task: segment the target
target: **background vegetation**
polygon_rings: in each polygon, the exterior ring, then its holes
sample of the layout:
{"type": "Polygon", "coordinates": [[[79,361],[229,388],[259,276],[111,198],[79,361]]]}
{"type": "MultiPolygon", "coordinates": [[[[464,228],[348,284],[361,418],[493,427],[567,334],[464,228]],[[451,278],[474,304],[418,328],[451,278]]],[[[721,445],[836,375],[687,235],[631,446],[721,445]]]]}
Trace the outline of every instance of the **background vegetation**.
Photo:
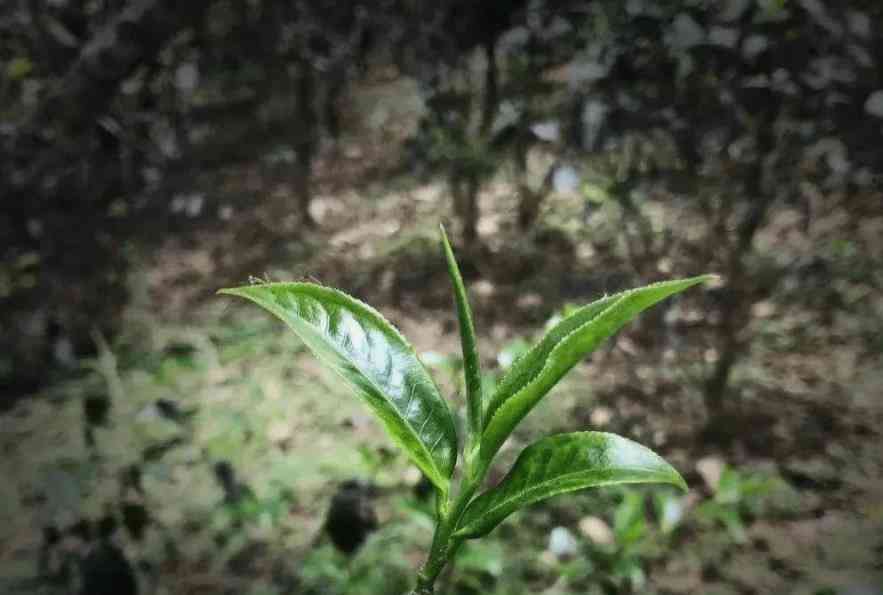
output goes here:
{"type": "Polygon", "coordinates": [[[529,509],[464,551],[445,583],[448,593],[881,593],[881,457],[883,174],[883,11],[877,2],[804,0],[421,2],[56,0],[7,3],[0,9],[0,440],[2,444],[0,591],[14,593],[124,593],[134,579],[141,593],[405,593],[432,531],[421,477],[390,446],[360,406],[312,361],[297,341],[265,317],[213,297],[216,288],[260,279],[310,279],[341,288],[377,306],[410,337],[460,407],[463,403],[455,319],[436,228],[449,219],[475,307],[482,352],[501,354],[485,368],[506,368],[551,318],[606,293],[670,277],[717,271],[722,283],[650,312],[582,366],[532,415],[504,455],[542,434],[578,426],[615,431],[650,445],[681,469],[692,488],[688,496],[636,489],[599,491],[529,509]],[[348,547],[330,529],[334,502],[357,513],[346,519],[348,547]]]}

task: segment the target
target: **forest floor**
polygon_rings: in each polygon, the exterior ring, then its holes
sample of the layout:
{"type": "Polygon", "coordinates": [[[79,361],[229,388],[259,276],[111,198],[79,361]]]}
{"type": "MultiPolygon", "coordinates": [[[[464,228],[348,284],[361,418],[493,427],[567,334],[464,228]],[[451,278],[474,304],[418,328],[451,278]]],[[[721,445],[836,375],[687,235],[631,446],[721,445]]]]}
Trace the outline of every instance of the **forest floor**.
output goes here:
{"type": "MultiPolygon", "coordinates": [[[[2,415],[0,509],[0,592],[72,592],[64,563],[77,560],[90,540],[71,534],[47,550],[40,528],[114,515],[130,526],[127,512],[145,511],[150,521],[139,540],[130,528],[114,536],[138,567],[143,593],[392,593],[405,591],[431,536],[429,505],[415,494],[420,475],[392,448],[370,417],[284,328],[249,307],[213,295],[218,288],[263,279],[308,279],[340,287],[377,307],[407,336],[460,408],[457,329],[436,227],[450,210],[444,186],[390,175],[394,162],[380,144],[344,147],[319,162],[313,211],[320,229],[304,232],[292,210],[292,192],[284,177],[252,162],[198,178],[170,213],[153,214],[129,248],[135,259],[123,334],[82,365],[81,373],[2,415]],[[324,513],[337,484],[353,476],[375,482],[381,527],[352,559],[346,559],[320,537],[324,513]],[[218,461],[228,461],[251,496],[232,506],[211,471],[218,461]],[[45,573],[36,579],[41,551],[45,573]]],[[[758,275],[773,266],[782,279],[775,294],[755,303],[744,329],[753,337],[732,378],[725,424],[733,433],[709,435],[701,382],[719,355],[705,296],[698,290],[624,331],[614,343],[583,364],[534,411],[506,448],[497,479],[522,445],[546,433],[590,428],[614,431],[651,445],[683,472],[691,487],[686,495],[655,489],[604,490],[558,499],[517,514],[485,540],[468,544],[446,582],[449,593],[883,594],[883,398],[882,299],[873,282],[883,258],[883,212],[858,218],[841,202],[818,206],[810,230],[801,230],[797,213],[779,207],[756,241],[758,275]],[[799,264],[823,262],[823,273],[799,264]]],[[[475,308],[484,365],[498,371],[563,308],[644,282],[702,272],[709,255],[681,248],[654,256],[639,275],[622,239],[623,215],[612,208],[588,212],[580,196],[552,196],[535,231],[524,237],[515,230],[512,186],[503,177],[488,184],[481,198],[480,247],[460,254],[475,308]]],[[[702,224],[688,204],[674,202],[646,204],[655,227],[680,233],[702,224]]]]}

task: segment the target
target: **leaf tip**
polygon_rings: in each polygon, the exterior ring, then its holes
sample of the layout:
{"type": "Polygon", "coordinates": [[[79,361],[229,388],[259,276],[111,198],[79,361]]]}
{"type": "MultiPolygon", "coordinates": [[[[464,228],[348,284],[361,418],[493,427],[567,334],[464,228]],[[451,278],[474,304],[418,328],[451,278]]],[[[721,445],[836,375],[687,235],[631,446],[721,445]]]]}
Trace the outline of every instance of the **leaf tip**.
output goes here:
{"type": "Polygon", "coordinates": [[[716,273],[710,273],[699,276],[700,283],[715,286],[720,286],[723,282],[723,275],[716,273]]]}
{"type": "Polygon", "coordinates": [[[675,479],[674,477],[673,485],[679,489],[684,493],[689,492],[689,487],[687,483],[679,472],[674,471],[675,479]]]}
{"type": "Polygon", "coordinates": [[[450,243],[444,224],[440,222],[439,227],[440,238],[446,254],[452,250],[450,243]]]}
{"type": "Polygon", "coordinates": [[[216,290],[215,294],[217,295],[242,296],[242,288],[238,287],[232,287],[230,288],[221,288],[216,290]]]}

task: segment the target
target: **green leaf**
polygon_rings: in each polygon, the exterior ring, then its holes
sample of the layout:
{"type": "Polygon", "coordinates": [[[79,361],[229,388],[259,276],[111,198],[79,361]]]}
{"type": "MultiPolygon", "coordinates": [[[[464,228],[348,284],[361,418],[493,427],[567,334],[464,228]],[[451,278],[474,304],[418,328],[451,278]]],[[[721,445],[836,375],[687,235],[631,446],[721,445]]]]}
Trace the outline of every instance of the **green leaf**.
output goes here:
{"type": "Polygon", "coordinates": [[[371,307],[337,290],[310,283],[267,283],[222,290],[218,293],[238,296],[252,301],[283,320],[321,361],[340,375],[381,421],[385,429],[443,494],[447,493],[457,454],[457,438],[453,417],[430,375],[418,359],[413,349],[392,325],[371,307]]]}
{"type": "Polygon", "coordinates": [[[519,350],[524,350],[518,339],[504,348],[505,358],[498,358],[502,364],[511,359],[510,352],[514,352],[517,356],[513,362],[507,366],[503,366],[507,371],[500,380],[489,404],[485,419],[486,425],[504,403],[538,376],[546,364],[553,349],[566,337],[602,312],[616,302],[618,296],[604,298],[580,309],[551,328],[539,343],[518,355],[519,350]]]}
{"type": "Polygon", "coordinates": [[[560,380],[565,374],[603,342],[644,310],[670,296],[714,277],[707,275],[687,279],[662,282],[603,298],[579,309],[550,329],[543,339],[509,369],[498,385],[485,414],[485,427],[482,438],[481,457],[485,469],[502,444],[517,425],[560,380]]]}
{"type": "Polygon", "coordinates": [[[456,305],[458,314],[467,398],[468,422],[471,444],[477,448],[480,444],[480,438],[483,427],[482,413],[483,409],[481,373],[473,320],[465,288],[460,271],[446,233],[444,227],[440,226],[442,242],[447,262],[448,271],[453,285],[456,305]]]}
{"type": "Polygon", "coordinates": [[[499,484],[476,498],[465,510],[454,536],[461,538],[473,538],[486,535],[515,510],[559,494],[592,487],[634,483],[669,483],[686,490],[686,484],[678,472],[660,457],[644,446],[615,434],[596,432],[578,432],[551,436],[540,440],[526,448],[520,455],[511,470],[499,484]]]}

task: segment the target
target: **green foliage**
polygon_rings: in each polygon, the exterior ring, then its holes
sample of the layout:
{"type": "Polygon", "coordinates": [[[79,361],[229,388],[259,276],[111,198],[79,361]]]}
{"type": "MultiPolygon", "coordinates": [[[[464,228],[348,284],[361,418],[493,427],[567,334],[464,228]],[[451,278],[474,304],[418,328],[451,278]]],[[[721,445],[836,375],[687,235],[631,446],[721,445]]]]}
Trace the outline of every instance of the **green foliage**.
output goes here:
{"type": "Polygon", "coordinates": [[[354,558],[348,566],[341,563],[341,554],[328,544],[310,551],[302,563],[299,575],[302,583],[300,592],[306,595],[373,595],[379,593],[405,593],[409,587],[411,571],[407,556],[407,548],[412,545],[408,535],[418,532],[419,527],[412,523],[405,523],[401,525],[382,529],[371,537],[362,554],[354,558]]]}
{"type": "Polygon", "coordinates": [[[472,448],[480,448],[480,439],[483,428],[483,406],[481,373],[474,327],[471,310],[461,274],[445,231],[442,226],[441,235],[449,273],[454,287],[455,300],[458,314],[466,389],[470,452],[472,455],[472,448]]]}
{"type": "Polygon", "coordinates": [[[283,485],[278,481],[273,481],[269,489],[270,493],[265,496],[257,496],[251,493],[246,493],[238,501],[223,504],[219,511],[222,518],[222,523],[232,527],[241,524],[259,525],[265,523],[271,526],[277,526],[280,521],[284,519],[291,505],[294,501],[294,496],[289,487],[283,485]]]}
{"type": "Polygon", "coordinates": [[[474,500],[465,511],[455,536],[479,537],[488,533],[510,514],[519,508],[555,495],[591,487],[631,483],[668,483],[686,489],[686,485],[676,470],[649,449],[619,436],[598,432],[581,432],[550,436],[531,445],[522,452],[509,474],[495,487],[474,500]]]}
{"type": "Polygon", "coordinates": [[[746,519],[758,514],[765,498],[778,488],[781,484],[777,478],[758,473],[741,472],[726,466],[722,472],[711,499],[704,502],[697,509],[697,518],[703,523],[724,526],[735,543],[744,543],[748,540],[745,531],[746,519]]]}
{"type": "Polygon", "coordinates": [[[531,346],[529,342],[523,338],[519,337],[504,345],[497,357],[497,363],[502,370],[507,370],[524,355],[529,351],[531,346]]]}
{"type": "Polygon", "coordinates": [[[322,362],[338,373],[369,406],[388,432],[443,494],[447,493],[457,454],[457,440],[453,417],[430,376],[408,343],[382,316],[370,307],[339,291],[306,283],[268,283],[225,290],[221,292],[252,300],[285,321],[322,362]]]}
{"type": "Polygon", "coordinates": [[[614,542],[608,545],[602,545],[593,549],[592,558],[597,568],[604,573],[607,581],[615,585],[618,589],[627,591],[643,588],[645,581],[644,562],[650,529],[646,514],[644,494],[636,491],[626,491],[615,509],[613,528],[614,542]]]}
{"type": "MultiPolygon", "coordinates": [[[[429,557],[418,578],[416,593],[431,593],[436,578],[457,551],[464,539],[485,535],[515,510],[558,494],[590,487],[634,483],[667,483],[684,489],[686,485],[676,470],[652,451],[625,438],[600,432],[563,434],[543,438],[524,450],[507,476],[496,486],[475,497],[498,450],[517,425],[568,371],[639,313],[662,300],[711,278],[707,276],[655,284],[607,297],[576,310],[553,326],[541,341],[518,358],[503,376],[488,403],[483,402],[485,378],[480,370],[474,327],[465,289],[450,245],[442,228],[442,243],[452,283],[460,322],[468,417],[468,444],[463,477],[458,494],[450,494],[458,442],[453,417],[430,376],[404,338],[374,309],[339,291],[310,283],[265,283],[220,291],[253,301],[286,322],[320,360],[340,375],[380,420],[387,432],[437,487],[437,523],[429,557]]],[[[631,514],[616,522],[625,541],[635,539],[631,514]]]]}
{"type": "Polygon", "coordinates": [[[481,446],[482,464],[489,466],[493,457],[517,425],[560,380],[564,375],[606,339],[610,337],[642,311],[667,297],[710,279],[710,275],[683,280],[664,282],[606,297],[580,309],[554,326],[538,344],[512,367],[502,379],[489,404],[481,446]]]}

